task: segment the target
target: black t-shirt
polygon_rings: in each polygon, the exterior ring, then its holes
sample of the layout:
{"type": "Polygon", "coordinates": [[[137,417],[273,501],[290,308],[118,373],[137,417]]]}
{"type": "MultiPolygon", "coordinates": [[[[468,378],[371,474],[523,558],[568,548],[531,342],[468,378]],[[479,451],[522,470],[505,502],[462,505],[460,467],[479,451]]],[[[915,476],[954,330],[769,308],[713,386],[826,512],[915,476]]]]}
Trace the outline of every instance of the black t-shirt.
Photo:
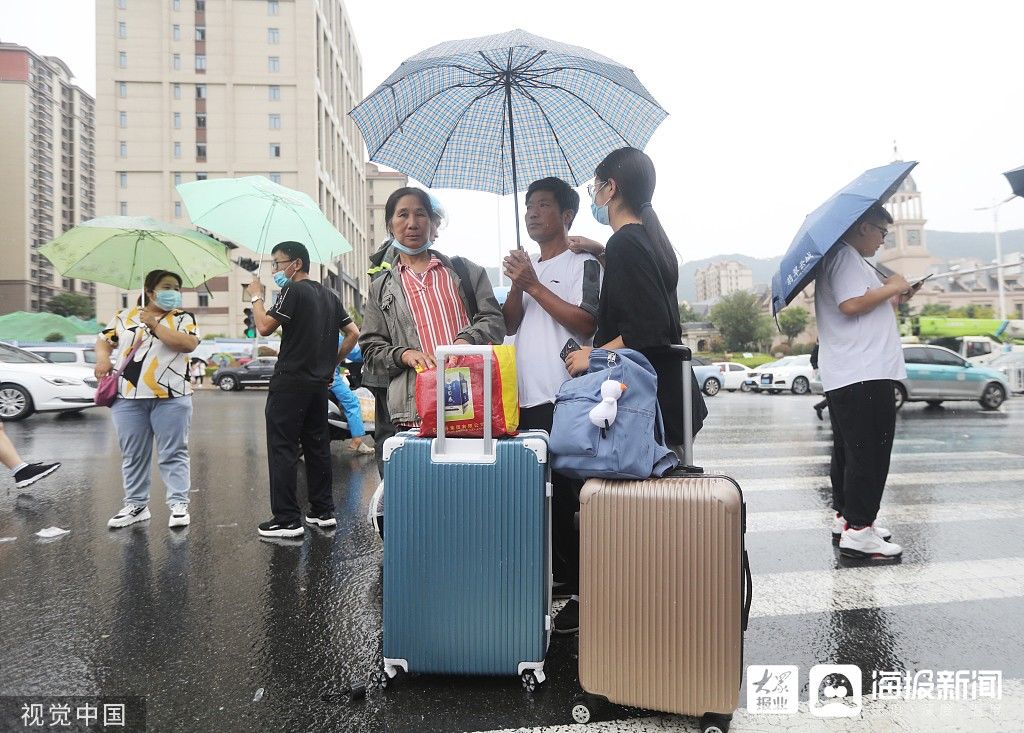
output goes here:
{"type": "Polygon", "coordinates": [[[597,329],[594,342],[597,347],[621,336],[627,348],[641,352],[650,361],[658,376],[658,400],[662,411],[668,443],[681,446],[683,439],[682,384],[683,372],[680,358],[666,350],[667,346],[681,343],[678,321],[678,302],[675,290],[678,277],[666,268],[642,225],[627,224],[614,233],[607,243],[603,284],[599,303],[597,329]]]}
{"type": "Polygon", "coordinates": [[[270,387],[270,391],[289,392],[309,392],[328,388],[333,380],[338,360],[338,332],[352,321],[335,293],[319,283],[307,278],[290,284],[282,290],[276,301],[267,313],[282,325],[283,333],[280,352],[270,387]]]}

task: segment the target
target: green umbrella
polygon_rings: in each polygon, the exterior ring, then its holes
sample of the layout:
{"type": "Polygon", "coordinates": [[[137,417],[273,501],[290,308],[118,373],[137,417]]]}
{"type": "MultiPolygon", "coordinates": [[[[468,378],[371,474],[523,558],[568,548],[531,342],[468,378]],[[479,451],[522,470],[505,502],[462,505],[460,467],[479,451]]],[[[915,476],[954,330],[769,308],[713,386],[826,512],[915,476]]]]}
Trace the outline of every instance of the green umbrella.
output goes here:
{"type": "Polygon", "coordinates": [[[232,267],[225,244],[193,230],[168,224],[148,217],[129,217],[111,216],[93,219],[73,228],[40,248],[39,252],[49,259],[63,276],[109,284],[125,289],[140,289],[143,285],[145,276],[149,271],[159,269],[171,271],[181,276],[184,287],[194,288],[213,277],[229,272],[232,267]]]}
{"type": "Polygon", "coordinates": [[[185,204],[193,224],[242,244],[259,254],[265,254],[268,249],[282,241],[298,241],[306,246],[313,261],[327,264],[339,255],[351,251],[352,246],[324,215],[314,200],[305,194],[275,183],[262,176],[248,176],[240,178],[211,179],[180,184],[176,187],[185,204]]]}

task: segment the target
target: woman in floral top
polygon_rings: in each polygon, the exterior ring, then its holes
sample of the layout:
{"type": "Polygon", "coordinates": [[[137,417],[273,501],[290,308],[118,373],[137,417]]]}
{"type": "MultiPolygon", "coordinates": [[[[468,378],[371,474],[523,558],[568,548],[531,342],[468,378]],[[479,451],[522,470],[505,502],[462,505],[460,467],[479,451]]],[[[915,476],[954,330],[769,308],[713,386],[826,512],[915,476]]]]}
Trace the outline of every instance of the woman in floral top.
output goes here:
{"type": "Polygon", "coordinates": [[[111,410],[123,457],[124,507],[108,521],[108,528],[119,528],[150,519],[149,502],[152,451],[155,438],[161,476],[165,485],[171,513],[169,527],[181,527],[189,525],[188,507],[190,484],[188,438],[192,409],[188,356],[199,345],[200,337],[194,314],[181,309],[181,277],[173,272],[155,269],[146,275],[143,294],[138,305],[118,312],[101,333],[96,344],[97,361],[95,371],[97,378],[108,375],[131,354],[131,359],[119,380],[118,397],[111,410]]]}

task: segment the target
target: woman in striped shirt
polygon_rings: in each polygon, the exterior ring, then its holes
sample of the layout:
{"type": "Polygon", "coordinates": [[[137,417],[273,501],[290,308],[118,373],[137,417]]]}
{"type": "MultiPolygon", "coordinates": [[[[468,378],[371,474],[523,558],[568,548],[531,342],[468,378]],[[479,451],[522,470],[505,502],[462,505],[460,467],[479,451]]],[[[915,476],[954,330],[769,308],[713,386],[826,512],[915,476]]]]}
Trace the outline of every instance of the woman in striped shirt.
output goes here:
{"type": "Polygon", "coordinates": [[[399,426],[416,426],[419,422],[415,404],[415,381],[417,370],[435,367],[434,354],[439,346],[454,344],[501,344],[505,335],[504,320],[486,273],[480,266],[463,258],[449,258],[432,249],[431,233],[434,210],[429,195],[421,189],[404,186],[390,195],[385,207],[385,217],[392,244],[399,254],[394,266],[372,282],[360,342],[366,365],[372,372],[389,374],[388,406],[392,422],[399,426]]]}

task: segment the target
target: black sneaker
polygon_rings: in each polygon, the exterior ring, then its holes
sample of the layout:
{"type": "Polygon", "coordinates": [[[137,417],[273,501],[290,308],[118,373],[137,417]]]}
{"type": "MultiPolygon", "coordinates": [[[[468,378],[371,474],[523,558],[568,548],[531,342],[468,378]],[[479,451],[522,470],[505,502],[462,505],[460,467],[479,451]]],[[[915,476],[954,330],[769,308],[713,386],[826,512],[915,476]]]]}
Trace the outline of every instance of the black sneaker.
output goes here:
{"type": "Polygon", "coordinates": [[[300,521],[285,523],[273,519],[258,525],[258,532],[260,536],[267,537],[279,537],[288,538],[301,537],[304,533],[304,529],[300,521]]]}
{"type": "Polygon", "coordinates": [[[16,472],[15,476],[16,488],[24,488],[51,474],[60,468],[61,464],[59,463],[33,463],[28,465],[16,472]]]}
{"type": "Polygon", "coordinates": [[[333,528],[337,526],[337,520],[331,511],[327,513],[317,514],[307,514],[305,517],[306,522],[324,528],[333,528]]]}
{"type": "Polygon", "coordinates": [[[556,614],[553,625],[553,633],[558,634],[574,634],[579,632],[579,601],[570,599],[561,610],[556,614]]]}

